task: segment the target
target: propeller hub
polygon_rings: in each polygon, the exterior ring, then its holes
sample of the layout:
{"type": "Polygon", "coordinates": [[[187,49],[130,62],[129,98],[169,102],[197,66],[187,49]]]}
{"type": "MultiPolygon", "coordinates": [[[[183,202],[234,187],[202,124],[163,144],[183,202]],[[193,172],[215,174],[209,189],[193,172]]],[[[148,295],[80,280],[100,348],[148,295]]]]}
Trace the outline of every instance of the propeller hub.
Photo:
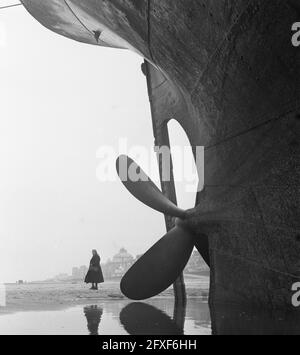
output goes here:
{"type": "Polygon", "coordinates": [[[175,226],[176,226],[190,232],[194,232],[194,229],[192,224],[191,224],[189,219],[187,218],[183,219],[179,218],[175,218],[175,226]]]}

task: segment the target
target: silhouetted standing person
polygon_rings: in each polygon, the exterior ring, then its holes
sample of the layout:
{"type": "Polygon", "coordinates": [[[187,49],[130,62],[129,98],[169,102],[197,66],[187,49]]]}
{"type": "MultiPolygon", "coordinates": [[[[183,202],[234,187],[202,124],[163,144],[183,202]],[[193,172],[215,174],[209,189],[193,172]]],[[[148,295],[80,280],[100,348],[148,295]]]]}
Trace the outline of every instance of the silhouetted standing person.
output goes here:
{"type": "Polygon", "coordinates": [[[98,290],[98,284],[104,282],[102,271],[100,264],[100,257],[95,249],[92,252],[93,256],[90,262],[90,264],[88,272],[85,278],[85,283],[91,283],[92,285],[91,289],[94,290],[98,290]]]}

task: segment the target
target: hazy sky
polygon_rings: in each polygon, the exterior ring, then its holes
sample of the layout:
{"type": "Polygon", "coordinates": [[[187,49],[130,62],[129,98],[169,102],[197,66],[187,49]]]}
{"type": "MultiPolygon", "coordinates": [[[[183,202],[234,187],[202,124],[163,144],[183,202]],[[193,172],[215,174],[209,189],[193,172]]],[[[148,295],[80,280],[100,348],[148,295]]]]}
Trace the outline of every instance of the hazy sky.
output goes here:
{"type": "MultiPolygon", "coordinates": [[[[104,262],[124,246],[132,254],[141,254],[165,233],[163,216],[140,203],[130,196],[119,181],[102,183],[97,180],[96,173],[98,163],[96,153],[101,146],[108,145],[117,148],[119,139],[126,136],[129,146],[140,145],[153,148],[153,137],[146,81],[140,70],[142,59],[130,52],[84,45],[59,36],[42,27],[21,7],[0,11],[0,100],[0,236],[1,240],[0,255],[0,282],[13,282],[18,279],[33,280],[45,279],[61,272],[71,273],[71,267],[89,263],[91,249],[97,248],[104,262]]],[[[195,196],[189,196],[185,202],[191,203],[195,196]]]]}

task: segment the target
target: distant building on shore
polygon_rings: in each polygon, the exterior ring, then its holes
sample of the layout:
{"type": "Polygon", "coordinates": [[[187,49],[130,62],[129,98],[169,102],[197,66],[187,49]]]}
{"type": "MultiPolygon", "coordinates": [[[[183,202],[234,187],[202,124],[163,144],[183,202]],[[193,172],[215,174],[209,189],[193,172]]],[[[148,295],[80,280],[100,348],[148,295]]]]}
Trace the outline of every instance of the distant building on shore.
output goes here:
{"type": "Polygon", "coordinates": [[[72,270],[72,278],[75,279],[79,279],[80,277],[80,272],[78,267],[73,267],[72,270]]]}
{"type": "MultiPolygon", "coordinates": [[[[101,264],[105,280],[114,279],[121,279],[124,275],[129,269],[142,255],[138,255],[134,258],[125,248],[121,248],[121,250],[105,263],[101,264]]],[[[185,274],[194,275],[205,274],[209,273],[209,269],[197,250],[194,250],[190,259],[184,271],[185,274]]],[[[65,273],[62,273],[54,277],[53,281],[59,282],[74,281],[83,281],[88,271],[88,266],[83,265],[79,267],[73,267],[71,276],[65,273]]],[[[22,283],[21,279],[18,283],[22,283]]]]}
{"type": "Polygon", "coordinates": [[[83,266],[77,267],[73,267],[72,270],[72,279],[75,280],[82,280],[86,276],[88,269],[88,267],[84,265],[83,266]]]}
{"type": "Polygon", "coordinates": [[[119,252],[114,256],[113,256],[112,260],[108,260],[108,262],[103,265],[103,271],[105,279],[121,278],[135,262],[135,258],[130,254],[129,254],[125,248],[121,248],[119,252]]]}
{"type": "Polygon", "coordinates": [[[65,273],[61,273],[61,274],[56,275],[54,278],[55,281],[60,281],[58,282],[66,281],[70,280],[70,275],[69,275],[65,273]]]}

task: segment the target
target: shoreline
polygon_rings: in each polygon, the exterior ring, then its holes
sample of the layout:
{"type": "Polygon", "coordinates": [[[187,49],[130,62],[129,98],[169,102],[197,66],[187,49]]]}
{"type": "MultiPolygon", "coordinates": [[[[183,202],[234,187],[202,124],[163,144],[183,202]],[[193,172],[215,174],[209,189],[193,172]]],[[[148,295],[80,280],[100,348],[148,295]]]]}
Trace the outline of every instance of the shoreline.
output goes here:
{"type": "MultiPolygon", "coordinates": [[[[89,286],[83,283],[72,283],[68,282],[64,283],[28,283],[19,285],[17,284],[6,284],[6,307],[0,307],[0,316],[16,313],[25,312],[54,311],[63,310],[82,305],[92,305],[103,302],[120,302],[129,303],[133,302],[121,294],[118,281],[108,281],[101,285],[98,291],[89,290],[89,286]]],[[[208,299],[209,277],[200,277],[196,279],[186,280],[186,289],[188,299],[199,299],[206,303],[208,299]]],[[[173,299],[173,288],[171,287],[153,299],[145,300],[144,303],[152,302],[150,300],[167,299],[173,299]]]]}

